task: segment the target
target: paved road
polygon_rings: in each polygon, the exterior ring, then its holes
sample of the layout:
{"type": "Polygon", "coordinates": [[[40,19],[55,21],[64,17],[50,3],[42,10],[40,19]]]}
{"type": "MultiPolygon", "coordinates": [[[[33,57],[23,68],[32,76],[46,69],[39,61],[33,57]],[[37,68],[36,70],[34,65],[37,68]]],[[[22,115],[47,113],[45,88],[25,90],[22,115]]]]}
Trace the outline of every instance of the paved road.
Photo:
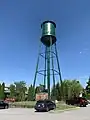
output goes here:
{"type": "Polygon", "coordinates": [[[34,112],[34,110],[32,109],[25,109],[15,108],[11,108],[7,110],[0,110],[0,120],[31,120],[29,119],[34,120],[90,120],[90,106],[89,106],[85,108],[84,107],[77,110],[68,111],[60,113],[46,113],[42,112],[44,113],[40,113],[34,112]]]}

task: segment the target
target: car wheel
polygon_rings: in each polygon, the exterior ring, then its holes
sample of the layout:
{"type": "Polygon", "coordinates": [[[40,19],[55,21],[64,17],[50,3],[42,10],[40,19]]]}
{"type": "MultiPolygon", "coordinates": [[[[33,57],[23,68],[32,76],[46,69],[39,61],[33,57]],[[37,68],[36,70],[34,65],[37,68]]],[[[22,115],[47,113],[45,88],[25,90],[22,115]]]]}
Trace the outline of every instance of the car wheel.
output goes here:
{"type": "Polygon", "coordinates": [[[56,106],[54,105],[53,109],[56,109],[56,106]]]}
{"type": "Polygon", "coordinates": [[[4,108],[7,109],[8,109],[8,108],[7,104],[4,108]]]}
{"type": "Polygon", "coordinates": [[[46,112],[50,111],[49,110],[48,106],[46,109],[46,112]]]}
{"type": "Polygon", "coordinates": [[[86,107],[86,105],[83,105],[83,107],[86,107]]]}
{"type": "Polygon", "coordinates": [[[66,104],[68,104],[68,101],[66,99],[66,104]]]}
{"type": "Polygon", "coordinates": [[[82,107],[82,104],[78,105],[81,107],[82,107]]]}

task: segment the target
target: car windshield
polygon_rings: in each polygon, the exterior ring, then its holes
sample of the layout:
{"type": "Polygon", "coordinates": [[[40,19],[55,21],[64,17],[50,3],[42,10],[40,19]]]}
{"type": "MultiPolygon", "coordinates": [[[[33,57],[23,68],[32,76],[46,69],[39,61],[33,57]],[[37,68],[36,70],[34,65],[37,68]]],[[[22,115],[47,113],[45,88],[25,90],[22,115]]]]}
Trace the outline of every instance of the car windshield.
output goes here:
{"type": "Polygon", "coordinates": [[[44,103],[44,101],[37,101],[37,105],[39,103],[44,103]]]}

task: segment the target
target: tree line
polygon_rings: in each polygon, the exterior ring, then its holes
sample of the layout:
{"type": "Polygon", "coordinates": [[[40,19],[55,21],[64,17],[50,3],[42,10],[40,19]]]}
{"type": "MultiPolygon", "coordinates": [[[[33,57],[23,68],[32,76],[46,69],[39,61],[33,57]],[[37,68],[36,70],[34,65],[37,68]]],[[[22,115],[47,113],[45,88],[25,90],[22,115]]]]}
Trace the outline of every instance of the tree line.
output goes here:
{"type": "MultiPolygon", "coordinates": [[[[17,101],[31,101],[35,100],[35,94],[38,93],[42,92],[42,91],[44,87],[44,86],[40,84],[39,86],[35,86],[37,87],[35,88],[34,89],[32,85],[28,86],[30,87],[28,88],[25,81],[18,81],[20,82],[15,82],[9,86],[9,95],[8,93],[6,97],[5,88],[5,83],[0,84],[0,99],[5,99],[5,97],[12,98],[13,98],[17,101]]],[[[55,89],[52,85],[51,94],[51,99],[55,99],[59,101],[62,100],[62,96],[64,101],[65,100],[71,98],[75,96],[77,96],[81,93],[79,92],[83,92],[83,96],[88,98],[89,100],[90,98],[90,77],[89,77],[86,87],[87,88],[83,88],[83,87],[80,83],[79,81],[75,80],[63,80],[63,84],[62,82],[63,88],[63,95],[61,92],[61,85],[62,84],[58,83],[55,85],[55,89]]]]}

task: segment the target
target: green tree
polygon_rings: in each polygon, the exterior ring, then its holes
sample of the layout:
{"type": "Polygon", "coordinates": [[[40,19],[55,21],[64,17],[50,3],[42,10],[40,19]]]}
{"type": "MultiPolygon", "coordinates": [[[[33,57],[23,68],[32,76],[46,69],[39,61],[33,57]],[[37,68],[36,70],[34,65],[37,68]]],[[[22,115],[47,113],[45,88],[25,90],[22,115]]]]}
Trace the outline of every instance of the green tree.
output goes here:
{"type": "Polygon", "coordinates": [[[2,85],[0,83],[0,100],[1,98],[1,89],[2,85]]]}
{"type": "Polygon", "coordinates": [[[87,99],[90,99],[90,77],[89,77],[85,90],[86,91],[86,95],[87,99]]]}
{"type": "Polygon", "coordinates": [[[35,98],[35,93],[34,95],[35,90],[32,85],[31,85],[28,90],[28,95],[27,100],[29,101],[33,101],[35,98]]]}
{"type": "Polygon", "coordinates": [[[79,96],[80,92],[84,91],[83,90],[83,88],[79,81],[75,80],[72,80],[71,83],[71,91],[72,97],[77,96],[79,96]]]}
{"type": "Polygon", "coordinates": [[[4,94],[5,87],[5,83],[3,82],[1,86],[0,84],[1,89],[0,90],[0,99],[3,99],[1,100],[5,99],[5,92],[4,94]]]}
{"type": "Polygon", "coordinates": [[[87,93],[85,89],[83,89],[82,95],[85,99],[87,97],[87,93]]]}
{"type": "Polygon", "coordinates": [[[61,88],[59,83],[58,82],[55,86],[55,88],[53,87],[51,91],[51,99],[56,100],[54,99],[61,100],[61,88]]]}
{"type": "Polygon", "coordinates": [[[45,91],[44,90],[44,85],[43,84],[39,84],[40,93],[41,92],[45,91]]]}
{"type": "MultiPolygon", "coordinates": [[[[56,94],[56,99],[59,100],[61,100],[63,98],[63,100],[65,100],[69,98],[71,98],[75,96],[78,96],[79,94],[83,89],[83,88],[79,81],[75,80],[64,80],[62,84],[63,86],[63,97],[62,95],[61,90],[61,86],[58,82],[56,85],[56,92],[55,96],[56,94]]],[[[53,90],[54,92],[53,88],[51,94],[53,94],[53,90]]]]}
{"type": "Polygon", "coordinates": [[[36,93],[44,92],[45,90],[44,89],[44,85],[40,84],[38,84],[40,85],[36,87],[35,92],[36,93]]]}
{"type": "Polygon", "coordinates": [[[90,92],[90,76],[87,83],[86,90],[86,91],[88,95],[90,92]]]}
{"type": "Polygon", "coordinates": [[[10,90],[10,98],[15,98],[15,92],[16,94],[15,85],[13,84],[11,84],[9,88],[10,90]]]}
{"type": "Polygon", "coordinates": [[[64,80],[63,83],[63,99],[67,99],[72,96],[71,93],[71,88],[70,90],[71,86],[71,81],[69,80],[64,80]]]}
{"type": "Polygon", "coordinates": [[[40,87],[38,85],[35,90],[35,94],[38,93],[40,93],[40,87]]]}
{"type": "Polygon", "coordinates": [[[57,83],[55,88],[54,93],[56,95],[56,99],[59,100],[61,100],[62,96],[61,95],[61,87],[59,83],[57,83]]]}
{"type": "Polygon", "coordinates": [[[16,93],[16,100],[19,101],[24,101],[25,99],[25,93],[27,90],[26,84],[25,81],[21,81],[19,82],[15,82],[14,85],[15,83],[16,93]]]}
{"type": "Polygon", "coordinates": [[[1,90],[1,82],[0,84],[0,92],[1,90]]]}

